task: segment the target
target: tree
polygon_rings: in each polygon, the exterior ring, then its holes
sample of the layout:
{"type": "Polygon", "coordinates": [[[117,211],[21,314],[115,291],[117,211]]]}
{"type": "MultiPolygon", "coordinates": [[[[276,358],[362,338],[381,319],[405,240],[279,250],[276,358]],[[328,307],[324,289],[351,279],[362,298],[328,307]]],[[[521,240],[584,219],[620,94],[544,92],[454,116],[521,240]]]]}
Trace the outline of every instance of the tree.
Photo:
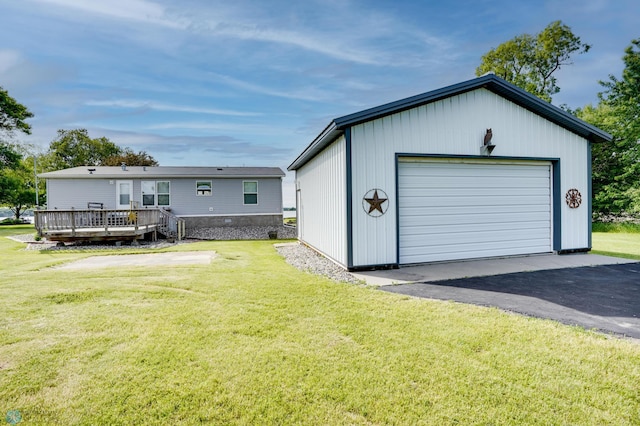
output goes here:
{"type": "Polygon", "coordinates": [[[498,46],[482,56],[481,63],[476,69],[476,75],[480,76],[488,72],[493,72],[498,76],[551,103],[552,96],[560,91],[556,77],[552,75],[563,66],[572,64],[571,57],[574,53],[585,53],[590,49],[590,45],[581,42],[580,38],[574,34],[568,26],[559,21],[553,21],[545,29],[536,35],[522,34],[498,46]]]}
{"type": "Polygon", "coordinates": [[[0,170],[1,172],[4,168],[8,168],[12,169],[18,166],[21,156],[12,146],[3,142],[0,142],[0,170]]]}
{"type": "MultiPolygon", "coordinates": [[[[27,134],[31,134],[31,126],[25,120],[34,116],[26,107],[19,103],[9,95],[7,91],[0,87],[0,136],[12,136],[15,131],[19,131],[27,134]]],[[[5,141],[0,140],[0,172],[5,168],[14,169],[19,163],[21,156],[16,149],[5,141]]]]}
{"type": "Polygon", "coordinates": [[[594,211],[598,213],[611,214],[640,214],[640,39],[632,41],[631,45],[625,49],[623,59],[625,66],[620,80],[611,74],[609,80],[599,82],[606,89],[599,94],[599,104],[595,107],[589,105],[577,111],[578,117],[612,134],[613,140],[611,144],[594,144],[592,148],[593,166],[593,185],[594,211]]]}
{"type": "Polygon", "coordinates": [[[34,175],[31,169],[24,163],[15,169],[3,171],[0,175],[0,204],[8,206],[14,214],[15,219],[19,220],[24,210],[35,205],[35,193],[34,175]]]}
{"type": "Polygon", "coordinates": [[[103,160],[109,157],[119,154],[121,150],[117,145],[105,137],[98,138],[94,139],[90,138],[86,129],[77,129],[73,130],[58,130],[56,139],[50,143],[48,157],[48,168],[55,170],[80,166],[96,166],[101,165],[103,160]]]}
{"type": "Polygon", "coordinates": [[[11,132],[16,131],[20,131],[30,135],[31,131],[31,126],[24,121],[27,119],[33,117],[33,115],[26,107],[19,103],[9,95],[7,91],[0,87],[0,130],[11,132]]]}
{"type": "Polygon", "coordinates": [[[93,166],[120,165],[123,161],[128,165],[146,165],[151,166],[158,165],[157,161],[147,153],[143,151],[136,153],[129,147],[121,147],[105,137],[91,139],[86,129],[77,129],[73,130],[58,130],[58,135],[50,144],[48,152],[43,160],[43,167],[47,170],[54,170],[82,166],[93,166]]]}
{"type": "Polygon", "coordinates": [[[124,163],[130,166],[158,166],[158,162],[150,155],[145,151],[134,152],[131,148],[125,147],[120,154],[109,157],[104,160],[101,165],[106,166],[118,166],[124,163]]]}

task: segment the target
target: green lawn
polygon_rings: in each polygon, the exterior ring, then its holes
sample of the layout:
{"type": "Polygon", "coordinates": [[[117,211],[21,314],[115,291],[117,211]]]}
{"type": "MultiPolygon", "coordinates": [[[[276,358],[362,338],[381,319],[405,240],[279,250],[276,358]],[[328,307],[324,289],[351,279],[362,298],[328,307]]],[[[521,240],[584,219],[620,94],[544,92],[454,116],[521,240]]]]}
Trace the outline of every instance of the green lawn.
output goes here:
{"type": "Polygon", "coordinates": [[[595,223],[593,227],[594,231],[592,235],[593,249],[593,253],[616,256],[640,260],[640,225],[636,224],[631,224],[595,223]]]}
{"type": "MultiPolygon", "coordinates": [[[[83,272],[50,269],[51,265],[89,255],[77,252],[41,253],[21,250],[24,245],[0,237],[0,416],[11,410],[20,410],[23,424],[331,424],[467,424],[498,425],[509,424],[640,425],[640,344],[551,322],[458,303],[414,299],[359,286],[336,283],[288,267],[269,242],[203,242],[178,246],[179,250],[216,250],[220,256],[209,265],[156,268],[124,268],[83,272]]],[[[0,228],[0,236],[32,230],[0,228]]]]}

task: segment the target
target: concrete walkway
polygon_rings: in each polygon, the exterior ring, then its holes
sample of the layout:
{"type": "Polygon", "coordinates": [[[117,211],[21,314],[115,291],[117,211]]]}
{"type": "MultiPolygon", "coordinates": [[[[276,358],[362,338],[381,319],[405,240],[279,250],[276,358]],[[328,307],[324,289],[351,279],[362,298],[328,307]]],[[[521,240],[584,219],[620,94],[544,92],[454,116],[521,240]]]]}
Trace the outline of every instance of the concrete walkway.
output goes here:
{"type": "Polygon", "coordinates": [[[437,281],[473,277],[499,275],[520,272],[572,268],[590,266],[634,263],[638,262],[633,260],[590,254],[581,253],[562,255],[549,254],[517,257],[488,259],[429,264],[403,267],[393,270],[368,271],[353,273],[353,275],[370,285],[379,286],[398,284],[433,282],[437,281]]]}

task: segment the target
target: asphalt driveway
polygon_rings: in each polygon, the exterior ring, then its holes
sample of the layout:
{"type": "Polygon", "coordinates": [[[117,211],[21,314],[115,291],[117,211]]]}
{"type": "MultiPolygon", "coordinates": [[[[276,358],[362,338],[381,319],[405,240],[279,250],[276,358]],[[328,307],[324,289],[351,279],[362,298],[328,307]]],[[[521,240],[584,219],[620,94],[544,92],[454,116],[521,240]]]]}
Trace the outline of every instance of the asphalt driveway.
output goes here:
{"type": "Polygon", "coordinates": [[[433,282],[380,286],[381,290],[418,297],[446,300],[495,307],[535,317],[552,319],[564,323],[640,339],[640,263],[619,264],[522,272],[491,276],[476,277],[433,282]]]}

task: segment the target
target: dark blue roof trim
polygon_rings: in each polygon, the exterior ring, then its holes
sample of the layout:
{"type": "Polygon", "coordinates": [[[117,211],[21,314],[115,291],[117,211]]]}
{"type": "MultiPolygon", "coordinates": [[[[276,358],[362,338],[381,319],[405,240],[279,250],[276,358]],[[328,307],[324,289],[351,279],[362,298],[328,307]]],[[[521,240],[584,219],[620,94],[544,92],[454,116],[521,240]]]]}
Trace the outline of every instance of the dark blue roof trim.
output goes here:
{"type": "Polygon", "coordinates": [[[575,133],[591,142],[606,142],[612,140],[612,136],[605,132],[581,120],[553,105],[492,74],[489,74],[478,78],[397,101],[334,119],[324,131],[293,161],[287,170],[297,170],[338,137],[345,128],[392,114],[481,88],[485,88],[562,127],[575,133]]]}

